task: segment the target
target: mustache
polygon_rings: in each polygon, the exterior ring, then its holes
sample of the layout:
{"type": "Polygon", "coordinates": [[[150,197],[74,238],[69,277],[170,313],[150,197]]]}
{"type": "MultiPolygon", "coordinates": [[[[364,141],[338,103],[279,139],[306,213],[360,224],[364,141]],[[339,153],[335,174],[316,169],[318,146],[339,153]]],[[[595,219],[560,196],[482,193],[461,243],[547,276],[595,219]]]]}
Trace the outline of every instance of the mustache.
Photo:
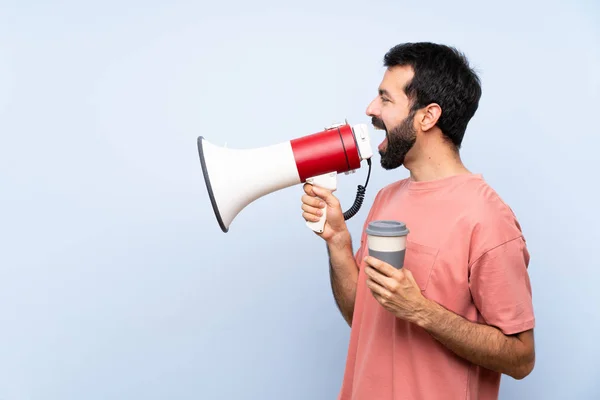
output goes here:
{"type": "Polygon", "coordinates": [[[387,130],[383,121],[380,119],[374,116],[372,118],[372,125],[377,128],[380,129],[384,130],[388,131],[387,130]]]}

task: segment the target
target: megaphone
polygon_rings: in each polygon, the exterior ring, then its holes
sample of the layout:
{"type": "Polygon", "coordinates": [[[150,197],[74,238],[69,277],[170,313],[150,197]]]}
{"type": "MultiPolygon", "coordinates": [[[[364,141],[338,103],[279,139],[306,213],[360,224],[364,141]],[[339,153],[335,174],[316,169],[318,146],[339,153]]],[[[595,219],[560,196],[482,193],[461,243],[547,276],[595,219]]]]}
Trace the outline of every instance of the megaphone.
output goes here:
{"type": "MultiPolygon", "coordinates": [[[[198,150],[205,183],[215,216],[222,231],[227,233],[232,222],[241,210],[260,197],[278,190],[306,182],[333,191],[337,189],[337,174],[344,173],[349,174],[359,169],[363,160],[367,161],[369,170],[365,186],[359,186],[356,199],[352,207],[343,214],[347,220],[357,213],[362,203],[370,174],[372,151],[369,132],[366,123],[350,126],[347,122],[332,125],[319,132],[276,144],[252,149],[235,149],[213,145],[202,136],[197,139],[198,150]]],[[[326,207],[318,222],[307,221],[307,226],[316,232],[322,233],[326,219],[326,207]]]]}

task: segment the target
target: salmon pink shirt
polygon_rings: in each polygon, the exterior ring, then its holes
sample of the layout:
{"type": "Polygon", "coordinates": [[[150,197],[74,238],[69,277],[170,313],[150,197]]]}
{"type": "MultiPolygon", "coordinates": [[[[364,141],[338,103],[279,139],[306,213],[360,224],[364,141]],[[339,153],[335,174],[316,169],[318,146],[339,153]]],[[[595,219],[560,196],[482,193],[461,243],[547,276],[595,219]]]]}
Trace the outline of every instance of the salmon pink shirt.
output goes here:
{"type": "MultiPolygon", "coordinates": [[[[532,329],[535,323],[530,282],[528,274],[529,253],[519,224],[512,211],[480,175],[466,174],[432,181],[418,182],[407,179],[388,185],[377,194],[364,227],[372,220],[392,219],[405,222],[409,230],[404,268],[411,271],[424,296],[470,321],[493,326],[508,335],[532,329]]],[[[363,259],[368,253],[365,229],[355,258],[360,269],[348,352],[339,400],[489,400],[498,398],[501,374],[476,365],[454,354],[418,326],[395,317],[378,303],[366,285],[363,259]]]]}

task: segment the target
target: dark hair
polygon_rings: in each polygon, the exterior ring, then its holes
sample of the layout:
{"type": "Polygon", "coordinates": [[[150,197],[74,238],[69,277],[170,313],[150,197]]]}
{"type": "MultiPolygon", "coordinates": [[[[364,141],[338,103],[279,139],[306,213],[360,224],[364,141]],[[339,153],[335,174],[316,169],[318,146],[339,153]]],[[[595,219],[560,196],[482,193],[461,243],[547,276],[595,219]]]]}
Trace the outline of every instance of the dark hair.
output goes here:
{"type": "Polygon", "coordinates": [[[477,110],[482,91],[479,78],[474,71],[470,68],[466,57],[456,49],[445,45],[425,42],[419,43],[405,43],[394,46],[384,55],[384,65],[388,67],[410,65],[414,72],[414,77],[405,88],[405,93],[413,103],[411,111],[424,107],[431,103],[437,103],[443,110],[437,124],[445,136],[450,139],[457,149],[460,148],[468,123],[477,110]]]}

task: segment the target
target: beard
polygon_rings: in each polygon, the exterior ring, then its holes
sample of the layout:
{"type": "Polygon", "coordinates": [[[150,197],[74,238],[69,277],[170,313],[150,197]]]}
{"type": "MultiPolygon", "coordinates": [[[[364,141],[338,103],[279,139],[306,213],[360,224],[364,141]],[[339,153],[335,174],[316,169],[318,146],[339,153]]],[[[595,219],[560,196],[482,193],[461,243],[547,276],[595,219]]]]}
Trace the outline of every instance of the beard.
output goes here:
{"type": "Polygon", "coordinates": [[[404,164],[406,155],[413,146],[416,141],[416,131],[413,126],[413,121],[415,113],[413,110],[400,124],[389,131],[381,119],[372,116],[372,125],[378,128],[386,131],[387,145],[385,149],[378,151],[381,157],[380,162],[382,167],[387,170],[395,169],[404,164]]]}

